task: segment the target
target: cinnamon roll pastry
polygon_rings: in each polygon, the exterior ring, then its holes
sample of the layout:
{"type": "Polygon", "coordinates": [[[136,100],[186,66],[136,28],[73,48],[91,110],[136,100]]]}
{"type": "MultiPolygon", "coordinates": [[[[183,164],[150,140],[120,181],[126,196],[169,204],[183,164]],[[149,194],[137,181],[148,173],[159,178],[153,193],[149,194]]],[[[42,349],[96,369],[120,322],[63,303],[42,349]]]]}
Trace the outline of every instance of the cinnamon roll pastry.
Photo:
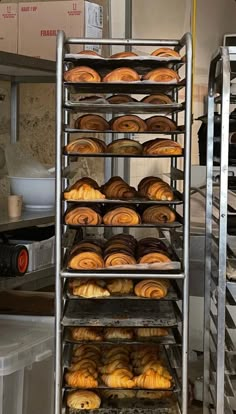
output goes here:
{"type": "Polygon", "coordinates": [[[102,375],[102,379],[105,384],[106,385],[111,388],[132,388],[135,386],[135,382],[133,380],[133,376],[132,372],[126,369],[117,369],[111,374],[102,375]]]}
{"type": "Polygon", "coordinates": [[[103,216],[103,222],[105,225],[122,226],[126,226],[137,225],[141,223],[141,218],[140,216],[134,209],[125,207],[118,207],[111,210],[103,216]]]}
{"type": "Polygon", "coordinates": [[[87,207],[78,207],[71,209],[67,210],[65,217],[65,223],[68,225],[88,225],[86,226],[93,225],[98,225],[102,223],[102,218],[94,209],[87,207]]]}
{"type": "Polygon", "coordinates": [[[127,184],[121,177],[113,177],[102,187],[102,191],[108,199],[113,199],[117,200],[122,199],[131,199],[136,197],[136,190],[132,187],[127,184]]]}
{"type": "Polygon", "coordinates": [[[107,288],[111,294],[117,294],[122,295],[129,294],[133,292],[133,283],[132,279],[114,279],[107,282],[107,288]]]}
{"type": "Polygon", "coordinates": [[[123,51],[125,52],[121,52],[111,55],[110,58],[123,58],[132,57],[139,56],[135,53],[130,51],[123,51]]]}
{"type": "Polygon", "coordinates": [[[68,144],[65,148],[65,152],[69,154],[91,154],[102,153],[106,152],[106,146],[105,142],[97,138],[83,137],[82,137],[68,144]]]}
{"type": "Polygon", "coordinates": [[[147,119],[146,118],[146,122],[148,131],[165,132],[170,132],[175,131],[178,129],[176,123],[169,118],[164,116],[153,116],[147,119]]]}
{"type": "Polygon", "coordinates": [[[105,256],[105,267],[122,266],[131,265],[135,265],[136,263],[136,261],[134,257],[128,254],[121,252],[117,251],[119,252],[109,254],[105,256]]]}
{"type": "Polygon", "coordinates": [[[123,68],[119,68],[115,69],[109,73],[103,78],[103,82],[107,83],[118,82],[132,82],[139,81],[140,79],[140,77],[138,73],[134,70],[130,68],[126,67],[121,67],[123,68]]]}
{"type": "Polygon", "coordinates": [[[159,224],[171,223],[175,222],[176,218],[176,214],[174,210],[171,209],[167,206],[151,206],[146,209],[143,213],[142,217],[142,221],[143,223],[152,224],[159,224]]]}
{"type": "Polygon", "coordinates": [[[174,198],[174,194],[170,186],[165,182],[158,177],[154,177],[150,176],[143,179],[141,181],[138,186],[139,193],[143,196],[147,197],[151,200],[155,200],[172,201],[174,198]]]}
{"type": "Polygon", "coordinates": [[[176,142],[172,140],[167,139],[155,138],[157,139],[146,141],[143,145],[143,150],[144,154],[153,155],[182,155],[182,149],[179,143],[176,142]]]}
{"type": "Polygon", "coordinates": [[[129,95],[128,95],[116,94],[118,95],[113,95],[105,99],[111,104],[123,104],[133,102],[137,102],[137,100],[129,95]]]}
{"type": "Polygon", "coordinates": [[[85,66],[79,66],[65,72],[64,75],[64,79],[66,82],[83,83],[101,82],[101,78],[99,74],[93,69],[89,67],[85,66]]]}
{"type": "Polygon", "coordinates": [[[69,269],[80,270],[92,270],[102,268],[104,267],[104,263],[103,259],[101,255],[94,252],[89,251],[85,252],[80,252],[76,254],[69,258],[68,265],[69,269]]]}
{"type": "Polygon", "coordinates": [[[76,341],[98,341],[98,342],[103,340],[103,336],[101,334],[99,329],[91,327],[74,327],[76,328],[71,328],[70,332],[71,336],[72,339],[76,341]]]}
{"type": "Polygon", "coordinates": [[[150,104],[163,105],[168,104],[172,104],[173,102],[170,96],[167,95],[162,93],[158,93],[160,94],[152,94],[143,98],[142,101],[143,103],[150,104]]]}
{"type": "Polygon", "coordinates": [[[143,145],[138,142],[131,139],[120,139],[115,141],[114,141],[107,146],[107,153],[119,154],[132,155],[141,155],[143,151],[143,145]]]}
{"type": "Polygon", "coordinates": [[[78,189],[74,188],[72,188],[64,192],[64,199],[67,200],[101,200],[107,198],[100,191],[95,189],[91,186],[86,184],[82,184],[78,189]]]}
{"type": "Polygon", "coordinates": [[[141,338],[158,337],[164,337],[169,335],[169,333],[168,329],[164,328],[138,328],[137,327],[136,332],[137,337],[141,338]]]}
{"type": "Polygon", "coordinates": [[[133,339],[133,330],[128,328],[106,328],[104,332],[104,339],[107,340],[116,340],[118,339],[129,340],[133,339]]]}
{"type": "Polygon", "coordinates": [[[168,280],[160,280],[155,279],[151,280],[143,280],[138,283],[135,287],[134,291],[136,296],[147,298],[153,298],[160,299],[166,297],[168,293],[168,290],[170,286],[170,284],[168,280]]]}
{"type": "Polygon", "coordinates": [[[85,130],[104,131],[109,130],[109,124],[102,116],[90,114],[86,114],[88,115],[83,115],[76,119],[75,123],[75,127],[76,129],[85,130]]]}
{"type": "Polygon", "coordinates": [[[157,252],[153,251],[153,252],[143,255],[138,261],[139,264],[148,264],[163,263],[167,263],[171,262],[171,260],[168,256],[168,255],[162,252],[157,252]]]}
{"type": "Polygon", "coordinates": [[[72,409],[79,410],[92,410],[100,408],[101,403],[101,399],[98,395],[91,391],[84,390],[82,391],[74,391],[70,393],[67,394],[66,403],[67,401],[67,406],[72,409]]]}
{"type": "MultiPolygon", "coordinates": [[[[84,282],[81,282],[78,286],[74,286],[73,291],[73,295],[76,296],[87,298],[91,298],[106,297],[110,296],[110,291],[109,293],[108,289],[104,288],[98,284],[95,280],[88,280],[84,282]]],[[[91,267],[88,267],[88,268],[92,268],[91,267]]],[[[96,267],[92,267],[93,268],[95,268],[96,267]]]]}
{"type": "Polygon", "coordinates": [[[134,378],[135,386],[139,388],[150,389],[170,389],[172,386],[172,382],[168,379],[162,376],[157,373],[152,369],[149,369],[149,370],[139,376],[134,378]]]}
{"type": "Polygon", "coordinates": [[[69,372],[65,374],[65,380],[67,385],[74,388],[84,388],[82,389],[91,388],[96,388],[98,385],[98,381],[90,374],[88,370],[77,370],[79,371],[69,372]]]}
{"type": "Polygon", "coordinates": [[[180,54],[176,51],[170,48],[159,48],[155,50],[151,53],[151,56],[166,57],[173,57],[180,58],[180,54]]]}
{"type": "Polygon", "coordinates": [[[159,69],[155,69],[149,72],[143,76],[143,80],[148,80],[154,82],[167,83],[165,82],[177,81],[177,83],[180,79],[180,78],[177,72],[172,69],[166,68],[157,68],[159,69]]]}
{"type": "Polygon", "coordinates": [[[117,117],[112,119],[110,123],[111,127],[113,131],[126,133],[143,132],[147,130],[147,126],[145,121],[139,117],[135,115],[122,115],[124,116],[117,117]]]}

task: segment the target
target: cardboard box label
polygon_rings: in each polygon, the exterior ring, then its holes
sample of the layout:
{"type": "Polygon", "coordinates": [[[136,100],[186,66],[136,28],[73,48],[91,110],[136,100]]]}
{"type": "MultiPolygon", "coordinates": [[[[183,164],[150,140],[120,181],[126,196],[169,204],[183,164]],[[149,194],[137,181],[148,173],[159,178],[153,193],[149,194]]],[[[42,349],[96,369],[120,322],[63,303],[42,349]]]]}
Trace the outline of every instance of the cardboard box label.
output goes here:
{"type": "Polygon", "coordinates": [[[17,53],[17,41],[18,19],[18,5],[15,3],[4,3],[0,5],[0,50],[9,52],[13,53],[17,53]]]}

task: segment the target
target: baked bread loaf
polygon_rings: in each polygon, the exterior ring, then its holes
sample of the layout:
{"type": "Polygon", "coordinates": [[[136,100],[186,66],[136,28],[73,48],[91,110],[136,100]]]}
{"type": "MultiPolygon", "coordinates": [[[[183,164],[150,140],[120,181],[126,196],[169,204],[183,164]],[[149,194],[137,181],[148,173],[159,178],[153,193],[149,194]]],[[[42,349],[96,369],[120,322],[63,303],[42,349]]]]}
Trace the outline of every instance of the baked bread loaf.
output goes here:
{"type": "Polygon", "coordinates": [[[149,72],[143,76],[143,80],[148,80],[154,82],[166,83],[167,82],[177,81],[177,83],[180,79],[180,78],[177,72],[172,69],[166,68],[157,68],[159,69],[155,69],[149,72]]]}
{"type": "Polygon", "coordinates": [[[178,52],[170,48],[159,48],[155,50],[151,53],[152,56],[165,57],[169,57],[180,58],[180,56],[178,52]]]}
{"type": "Polygon", "coordinates": [[[123,104],[133,102],[137,102],[137,100],[129,95],[117,94],[118,95],[113,95],[105,99],[111,104],[123,104]]]}
{"type": "Polygon", "coordinates": [[[141,338],[158,337],[162,337],[170,335],[168,329],[164,328],[138,328],[137,327],[136,332],[137,337],[141,338]]]}
{"type": "Polygon", "coordinates": [[[140,375],[140,376],[134,378],[135,386],[139,388],[152,389],[170,389],[172,385],[171,381],[155,372],[153,369],[148,369],[145,373],[140,375]]]}
{"type": "Polygon", "coordinates": [[[140,79],[140,77],[138,73],[134,70],[130,68],[126,67],[121,67],[123,68],[119,68],[115,69],[109,73],[103,78],[103,82],[107,83],[118,82],[132,82],[139,81],[140,79]]]}
{"type": "Polygon", "coordinates": [[[98,341],[98,342],[103,340],[103,336],[101,334],[99,329],[90,327],[73,327],[75,328],[71,328],[70,334],[71,332],[71,338],[76,341],[98,341]]]}
{"type": "Polygon", "coordinates": [[[78,285],[74,284],[73,291],[73,295],[76,296],[87,298],[105,297],[110,296],[110,295],[109,291],[101,286],[94,280],[87,280],[83,281],[78,280],[78,285]]]}
{"type": "Polygon", "coordinates": [[[155,138],[157,139],[146,141],[143,145],[143,150],[144,154],[153,155],[182,155],[182,149],[179,143],[176,142],[172,140],[167,139],[155,138]]]}
{"type": "Polygon", "coordinates": [[[133,380],[133,376],[132,372],[126,369],[117,369],[111,374],[102,375],[102,379],[105,384],[106,385],[111,388],[132,388],[135,386],[135,382],[133,380]]]}
{"type": "Polygon", "coordinates": [[[173,101],[170,96],[162,93],[158,93],[160,94],[152,94],[143,98],[142,101],[143,103],[150,104],[162,105],[171,104],[173,103],[173,101]]]}
{"type": "Polygon", "coordinates": [[[98,115],[91,114],[87,114],[79,117],[75,122],[75,127],[76,129],[85,130],[104,131],[109,130],[109,124],[102,116],[98,115]]]}
{"type": "Polygon", "coordinates": [[[122,207],[116,207],[118,208],[114,208],[107,213],[103,216],[103,222],[105,225],[122,226],[126,226],[137,225],[141,223],[141,218],[139,214],[132,208],[122,207]]]}
{"type": "Polygon", "coordinates": [[[114,58],[123,58],[132,57],[139,56],[135,53],[130,51],[123,51],[125,52],[120,52],[112,55],[109,57],[114,58]]]}
{"type": "Polygon", "coordinates": [[[141,155],[143,151],[143,145],[138,142],[131,139],[120,139],[115,141],[114,141],[107,146],[107,153],[119,154],[130,155],[141,155]]]}
{"type": "Polygon", "coordinates": [[[123,199],[132,199],[136,197],[136,190],[132,187],[127,184],[121,177],[112,177],[105,185],[101,187],[101,190],[105,195],[108,199],[112,199],[116,200],[123,199]]]}
{"type": "Polygon", "coordinates": [[[152,206],[150,207],[149,207],[143,212],[142,217],[142,221],[143,223],[152,224],[159,224],[171,223],[175,222],[176,218],[176,214],[174,210],[173,210],[167,206],[152,206]]]}
{"type": "Polygon", "coordinates": [[[178,129],[176,123],[169,118],[164,116],[153,116],[147,119],[146,118],[146,122],[148,131],[159,132],[170,132],[175,131],[178,129]]]}
{"type": "Polygon", "coordinates": [[[72,226],[75,225],[98,225],[102,223],[102,218],[100,214],[93,209],[88,207],[74,207],[76,208],[68,209],[65,215],[65,223],[72,226]]]}
{"type": "Polygon", "coordinates": [[[68,144],[65,148],[65,152],[69,154],[89,154],[102,153],[106,152],[106,146],[105,142],[97,138],[83,137],[82,137],[68,144]]]}
{"type": "Polygon", "coordinates": [[[160,299],[166,297],[168,293],[168,291],[170,284],[168,280],[160,280],[154,279],[152,280],[143,280],[138,283],[135,287],[134,291],[136,296],[147,298],[151,298],[160,299]]]}
{"type": "Polygon", "coordinates": [[[65,380],[67,385],[73,388],[80,388],[84,389],[91,388],[95,388],[99,385],[98,384],[97,380],[90,374],[88,370],[84,369],[86,370],[81,370],[69,372],[68,371],[65,375],[65,380]]]}
{"type": "Polygon", "coordinates": [[[135,115],[124,115],[112,119],[110,123],[111,128],[113,131],[126,133],[143,132],[147,130],[147,126],[145,121],[139,117],[135,115]]]}
{"type": "Polygon", "coordinates": [[[111,294],[119,295],[123,295],[132,293],[133,291],[133,283],[132,279],[112,279],[114,280],[109,280],[107,283],[107,288],[111,294]]]}
{"type": "Polygon", "coordinates": [[[99,408],[101,404],[101,400],[99,396],[93,392],[84,390],[85,391],[74,391],[70,393],[67,394],[67,399],[66,397],[67,405],[68,407],[72,409],[81,410],[92,410],[97,409],[99,408]]]}
{"type": "Polygon", "coordinates": [[[139,194],[150,199],[151,200],[155,200],[172,201],[174,198],[174,194],[171,188],[168,184],[158,177],[149,176],[151,177],[146,177],[139,182],[138,188],[139,194]]]}
{"type": "Polygon", "coordinates": [[[133,330],[128,328],[106,328],[104,331],[104,339],[107,340],[121,340],[119,339],[126,340],[124,339],[129,340],[133,339],[133,330]]]}
{"type": "Polygon", "coordinates": [[[101,82],[101,78],[99,74],[93,69],[89,67],[85,66],[79,66],[65,72],[64,75],[64,79],[66,82],[83,83],[94,83],[101,82]]]}

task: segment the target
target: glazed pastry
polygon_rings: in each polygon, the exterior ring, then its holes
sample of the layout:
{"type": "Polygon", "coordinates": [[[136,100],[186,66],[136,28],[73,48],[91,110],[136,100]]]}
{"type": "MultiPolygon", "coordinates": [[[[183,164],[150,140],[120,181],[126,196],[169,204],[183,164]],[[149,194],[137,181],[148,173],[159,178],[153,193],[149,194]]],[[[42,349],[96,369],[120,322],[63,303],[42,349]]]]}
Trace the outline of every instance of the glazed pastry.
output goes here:
{"type": "Polygon", "coordinates": [[[77,54],[84,55],[88,55],[101,57],[101,55],[100,55],[96,52],[92,50],[83,50],[81,51],[77,54]]]}
{"type": "Polygon", "coordinates": [[[168,391],[146,391],[138,390],[136,394],[136,398],[143,399],[152,399],[150,400],[156,399],[160,400],[161,399],[168,398],[172,396],[172,392],[168,391]]]}
{"type": "Polygon", "coordinates": [[[89,67],[85,66],[79,66],[65,72],[64,75],[64,80],[68,82],[82,83],[89,82],[89,83],[94,82],[101,82],[101,78],[99,74],[93,69],[89,67]]]}
{"type": "Polygon", "coordinates": [[[168,329],[164,328],[137,328],[136,331],[136,335],[141,338],[158,337],[162,337],[170,335],[168,329]]]}
{"type": "Polygon", "coordinates": [[[178,52],[170,48],[159,48],[155,50],[151,53],[151,56],[166,57],[175,57],[180,58],[180,56],[178,52]]]}
{"type": "Polygon", "coordinates": [[[100,115],[86,114],[88,115],[83,115],[78,118],[75,122],[75,127],[76,129],[87,130],[102,131],[109,130],[109,125],[107,121],[101,116],[100,115]]]}
{"type": "Polygon", "coordinates": [[[157,94],[154,94],[147,96],[142,99],[142,102],[148,104],[153,104],[160,105],[171,104],[173,103],[172,99],[168,95],[161,93],[157,94]]]}
{"type": "Polygon", "coordinates": [[[68,225],[98,225],[102,223],[102,217],[96,211],[91,208],[87,207],[78,207],[71,209],[67,210],[65,217],[65,223],[68,225]]]}
{"type": "Polygon", "coordinates": [[[112,374],[102,375],[102,379],[105,384],[106,385],[111,388],[132,388],[135,386],[135,382],[133,380],[133,373],[126,369],[116,369],[112,374]]]}
{"type": "Polygon", "coordinates": [[[107,400],[120,399],[130,399],[135,397],[135,391],[129,390],[104,390],[102,393],[103,398],[107,400]]]}
{"type": "Polygon", "coordinates": [[[124,369],[131,370],[132,367],[129,365],[128,365],[126,361],[119,360],[117,359],[101,367],[100,366],[99,372],[102,374],[111,374],[118,369],[124,369]]]}
{"type": "Polygon", "coordinates": [[[131,139],[121,139],[114,141],[107,146],[107,153],[119,154],[132,155],[138,155],[142,154],[143,150],[143,145],[138,142],[131,139]]]}
{"type": "Polygon", "coordinates": [[[150,298],[154,298],[159,299],[163,298],[167,296],[169,287],[170,285],[168,280],[159,280],[155,279],[153,280],[144,280],[139,282],[135,287],[134,291],[136,296],[150,298]]]}
{"type": "Polygon", "coordinates": [[[130,279],[114,279],[107,282],[107,288],[111,294],[118,294],[122,295],[129,294],[133,292],[133,281],[130,279]]]}
{"type": "Polygon", "coordinates": [[[131,265],[135,265],[136,263],[136,261],[134,257],[128,254],[117,251],[117,253],[113,253],[109,254],[105,257],[105,267],[122,266],[131,265]]]}
{"type": "Polygon", "coordinates": [[[175,222],[176,218],[176,214],[174,210],[171,209],[167,206],[152,206],[150,207],[149,207],[143,212],[142,217],[142,223],[157,224],[161,223],[159,224],[171,223],[175,222]]]}
{"type": "Polygon", "coordinates": [[[182,149],[179,143],[176,142],[172,140],[158,138],[153,140],[147,141],[143,144],[143,150],[144,154],[153,155],[182,155],[182,149]]]}
{"type": "MultiPolygon", "coordinates": [[[[86,252],[79,252],[75,254],[70,257],[68,262],[68,266],[70,269],[79,270],[90,270],[102,268],[104,267],[104,262],[102,256],[94,252],[88,251],[84,251],[86,252]]],[[[95,291],[95,288],[91,287],[90,286],[90,291],[96,293],[97,295],[99,288],[95,291]]],[[[79,290],[81,296],[85,290],[85,286],[82,290],[79,286],[79,290]]],[[[78,296],[78,292],[77,290],[77,294],[78,296]]]]}
{"type": "Polygon", "coordinates": [[[123,51],[125,52],[121,52],[111,55],[110,58],[123,58],[132,57],[139,56],[135,53],[130,51],[123,51]]]}
{"type": "Polygon", "coordinates": [[[102,335],[101,335],[99,330],[95,328],[85,327],[74,327],[76,328],[71,328],[71,338],[76,341],[102,341],[103,339],[102,335]]]}
{"type": "Polygon", "coordinates": [[[68,372],[67,372],[65,376],[65,380],[68,386],[75,388],[84,388],[82,389],[91,388],[95,388],[99,385],[98,384],[97,380],[90,374],[88,370],[78,370],[80,371],[68,372]]]}
{"type": "MultiPolygon", "coordinates": [[[[83,282],[78,286],[73,288],[73,295],[82,297],[87,298],[106,297],[111,295],[107,289],[100,286],[93,280],[87,280],[87,281],[83,283],[83,282]]],[[[96,267],[88,267],[88,269],[94,268],[96,267]]],[[[92,253],[90,254],[94,254],[96,253],[92,253]]],[[[91,265],[89,264],[89,266],[93,266],[91,265]]]]}
{"type": "Polygon", "coordinates": [[[65,152],[69,154],[85,154],[102,153],[106,152],[106,146],[105,142],[99,139],[95,138],[90,138],[82,137],[84,138],[79,138],[76,140],[68,144],[65,148],[65,152]]]}
{"type": "Polygon", "coordinates": [[[151,177],[146,177],[139,182],[138,189],[140,195],[147,197],[152,200],[156,200],[171,201],[174,199],[174,194],[170,186],[165,182],[158,177],[149,176],[151,177]]]}
{"type": "Polygon", "coordinates": [[[111,104],[123,104],[132,102],[136,102],[138,101],[129,95],[125,95],[117,94],[118,95],[113,95],[105,99],[111,104]]]}
{"type": "Polygon", "coordinates": [[[139,388],[154,389],[170,389],[172,385],[171,381],[165,377],[161,376],[153,370],[149,369],[148,371],[143,374],[139,376],[134,378],[135,386],[139,388]]]}
{"type": "Polygon", "coordinates": [[[162,252],[155,252],[154,250],[154,252],[143,255],[138,261],[139,264],[148,264],[163,263],[167,263],[171,262],[171,260],[168,256],[168,255],[162,252]]]}
{"type": "Polygon", "coordinates": [[[166,68],[157,68],[159,69],[155,69],[149,72],[143,76],[143,80],[148,80],[154,82],[167,83],[165,82],[177,81],[177,83],[180,79],[180,78],[177,72],[172,69],[166,68]]]}
{"type": "Polygon", "coordinates": [[[114,82],[132,82],[139,81],[140,79],[140,77],[138,73],[134,70],[130,68],[126,67],[121,67],[123,68],[119,68],[115,69],[109,73],[103,78],[103,82],[107,83],[114,82]]]}
{"type": "Polygon", "coordinates": [[[104,339],[107,340],[122,339],[126,339],[130,340],[133,339],[133,330],[128,328],[106,328],[104,332],[104,339]]]}
{"type": "Polygon", "coordinates": [[[130,133],[139,132],[143,132],[147,130],[147,126],[145,121],[139,117],[135,115],[122,115],[124,116],[117,117],[112,119],[110,123],[111,127],[112,130],[118,132],[130,133]]]}
{"type": "Polygon", "coordinates": [[[107,213],[105,214],[103,218],[103,222],[105,225],[122,226],[126,226],[137,225],[141,223],[141,218],[137,212],[134,209],[125,207],[118,207],[111,210],[107,213]]]}
{"type": "Polygon", "coordinates": [[[72,188],[64,192],[64,196],[65,200],[101,200],[106,198],[104,194],[103,194],[98,190],[95,189],[91,186],[86,184],[82,184],[79,188],[80,189],[72,188]]]}
{"type": "Polygon", "coordinates": [[[120,177],[112,177],[102,188],[102,192],[104,193],[107,198],[116,200],[123,199],[130,199],[135,198],[136,194],[136,190],[132,187],[131,187],[120,177]]]}
{"type": "Polygon", "coordinates": [[[146,122],[148,131],[159,132],[170,132],[175,131],[178,129],[176,123],[169,118],[164,116],[153,116],[147,119],[146,118],[146,122]]]}
{"type": "Polygon", "coordinates": [[[101,400],[99,396],[93,392],[85,390],[83,391],[75,391],[67,394],[67,399],[66,397],[67,405],[68,407],[72,409],[81,410],[92,410],[97,409],[99,408],[101,404],[101,400]]]}

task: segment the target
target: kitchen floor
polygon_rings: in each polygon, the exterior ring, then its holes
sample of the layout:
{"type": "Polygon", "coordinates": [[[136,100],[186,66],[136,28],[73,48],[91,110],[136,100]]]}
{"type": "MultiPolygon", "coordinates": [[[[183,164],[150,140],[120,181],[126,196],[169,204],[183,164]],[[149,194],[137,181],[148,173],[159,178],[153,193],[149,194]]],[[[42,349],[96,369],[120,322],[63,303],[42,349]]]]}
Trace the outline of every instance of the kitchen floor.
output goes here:
{"type": "Polygon", "coordinates": [[[202,414],[203,410],[202,407],[192,406],[193,407],[189,408],[188,414],[202,414]]]}

